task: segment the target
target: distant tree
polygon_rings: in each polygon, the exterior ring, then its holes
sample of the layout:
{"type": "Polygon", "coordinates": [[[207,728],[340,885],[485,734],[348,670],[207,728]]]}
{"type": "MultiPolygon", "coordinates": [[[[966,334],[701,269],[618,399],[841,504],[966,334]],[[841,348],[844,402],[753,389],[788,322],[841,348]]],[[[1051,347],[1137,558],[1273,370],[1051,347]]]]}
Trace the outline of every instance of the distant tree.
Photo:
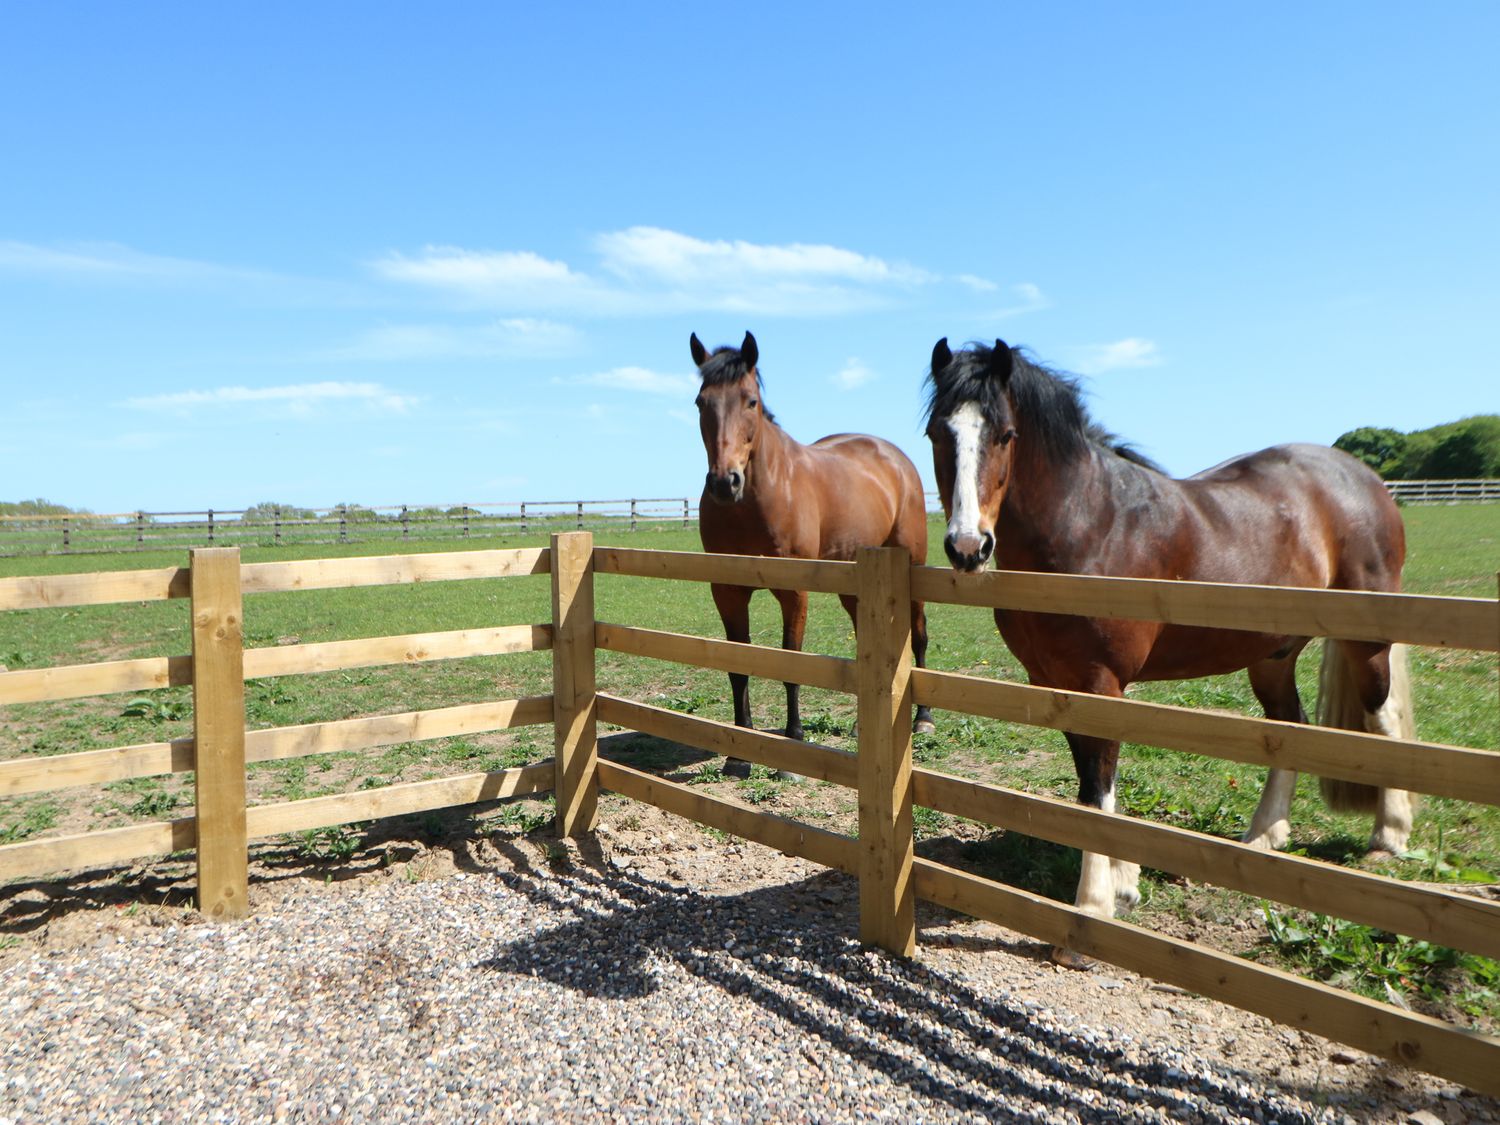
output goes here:
{"type": "Polygon", "coordinates": [[[55,516],[77,514],[89,514],[86,509],[76,509],[38,498],[13,502],[0,502],[0,515],[19,516],[44,515],[55,516]]]}
{"type": "Polygon", "coordinates": [[[1457,423],[1438,439],[1428,456],[1424,468],[1428,479],[1468,479],[1500,476],[1500,416],[1491,415],[1467,418],[1457,423]]]}
{"type": "Polygon", "coordinates": [[[1364,427],[1341,434],[1334,445],[1365,462],[1388,480],[1500,478],[1500,415],[1477,415],[1405,434],[1388,428],[1364,427]]]}
{"type": "Polygon", "coordinates": [[[242,517],[244,522],[259,522],[270,523],[279,518],[284,521],[301,520],[314,518],[314,513],[308,509],[289,504],[280,504],[268,501],[255,504],[245,510],[242,517]]]}
{"type": "Polygon", "coordinates": [[[373,522],[380,518],[373,509],[354,503],[339,503],[330,515],[334,518],[338,518],[339,509],[343,510],[345,519],[349,522],[373,522]]]}
{"type": "Polygon", "coordinates": [[[1388,477],[1401,455],[1407,443],[1407,437],[1400,432],[1390,428],[1362,427],[1343,434],[1333,443],[1335,447],[1358,458],[1384,477],[1388,477]]]}

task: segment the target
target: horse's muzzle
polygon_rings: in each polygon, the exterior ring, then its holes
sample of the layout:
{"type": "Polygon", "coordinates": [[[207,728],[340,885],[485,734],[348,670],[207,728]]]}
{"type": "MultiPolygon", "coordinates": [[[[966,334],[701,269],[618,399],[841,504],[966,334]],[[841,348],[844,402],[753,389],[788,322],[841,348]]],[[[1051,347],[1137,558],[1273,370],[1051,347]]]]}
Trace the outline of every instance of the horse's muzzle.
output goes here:
{"type": "Polygon", "coordinates": [[[995,544],[994,535],[988,531],[983,531],[978,536],[966,534],[962,536],[956,536],[950,532],[944,539],[944,549],[953,567],[959,570],[972,573],[981,570],[993,555],[995,544]]]}
{"type": "Polygon", "coordinates": [[[707,475],[707,491],[715,501],[726,504],[739,502],[743,498],[745,479],[740,471],[732,470],[722,475],[711,473],[707,475]]]}

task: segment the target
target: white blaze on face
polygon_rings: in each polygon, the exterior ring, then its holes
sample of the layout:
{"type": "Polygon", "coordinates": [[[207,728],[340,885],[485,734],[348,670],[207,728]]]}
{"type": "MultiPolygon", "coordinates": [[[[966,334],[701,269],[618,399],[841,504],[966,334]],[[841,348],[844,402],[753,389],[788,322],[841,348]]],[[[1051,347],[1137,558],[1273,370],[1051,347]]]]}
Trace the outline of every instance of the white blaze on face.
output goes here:
{"type": "Polygon", "coordinates": [[[978,540],[982,534],[980,527],[979,478],[981,459],[980,444],[984,426],[984,419],[977,403],[967,401],[945,420],[952,434],[955,453],[955,467],[951,516],[948,526],[948,533],[956,544],[968,537],[978,540]]]}

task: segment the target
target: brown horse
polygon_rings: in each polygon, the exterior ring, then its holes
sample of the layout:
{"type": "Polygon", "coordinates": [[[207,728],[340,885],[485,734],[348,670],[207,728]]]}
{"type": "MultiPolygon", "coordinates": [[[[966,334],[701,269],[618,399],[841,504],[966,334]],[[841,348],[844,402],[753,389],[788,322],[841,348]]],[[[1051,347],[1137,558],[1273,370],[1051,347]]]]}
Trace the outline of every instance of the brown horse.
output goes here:
{"type": "MultiPolygon", "coordinates": [[[[709,465],[698,516],[703,547],[708,552],[850,561],[860,546],[904,547],[916,563],[926,562],[927,523],[921,479],[910,459],[890,442],[863,434],[833,434],[807,446],[791,438],[764,406],[756,340],[748,331],[740,348],[720,347],[710,355],[693,333],[689,345],[702,382],[696,402],[709,465]]],[[[751,587],[712,584],[712,595],[729,641],[749,642],[751,587]]],[[[801,649],[808,607],[807,591],[773,590],[783,617],[782,648],[801,649]]],[[[736,725],[751,727],[747,675],[730,673],[736,725]]],[[[925,666],[927,635],[923,604],[912,602],[912,650],[917,666],[925,666]]],[[[802,739],[798,684],[786,683],[786,736],[802,739]]],[[[923,733],[933,729],[928,707],[918,707],[913,728],[923,733]]],[[[845,609],[855,618],[855,598],[841,596],[845,609]]],[[[747,764],[731,760],[730,772],[748,771],[747,764]]]]}
{"type": "MultiPolygon", "coordinates": [[[[1175,480],[1088,419],[1076,383],[997,341],[994,347],[972,345],[955,356],[944,338],[933,349],[926,425],[948,526],[943,547],[955,569],[974,573],[994,558],[1001,569],[1380,591],[1398,591],[1406,544],[1401,515],[1376,473],[1345,453],[1314,445],[1282,445],[1230,460],[1187,479],[1175,480]]],[[[1306,722],[1295,682],[1295,660],[1309,638],[1133,621],[996,610],[998,629],[1034,684],[1118,697],[1133,681],[1182,679],[1247,669],[1253,691],[1270,719],[1306,722]]],[[[1320,722],[1401,737],[1414,737],[1404,647],[1331,640],[1325,646],[1320,692],[1320,722]]],[[[1336,807],[1376,811],[1372,850],[1403,851],[1412,823],[1408,793],[1324,780],[1323,795],[1336,807]]],[[[1078,907],[1105,917],[1138,901],[1138,866],[1085,852],[1077,896],[1078,907]]],[[[1113,811],[1119,742],[1069,733],[1082,804],[1113,811]]],[[[1244,841],[1267,850],[1285,844],[1296,771],[1273,769],[1244,841]]]]}

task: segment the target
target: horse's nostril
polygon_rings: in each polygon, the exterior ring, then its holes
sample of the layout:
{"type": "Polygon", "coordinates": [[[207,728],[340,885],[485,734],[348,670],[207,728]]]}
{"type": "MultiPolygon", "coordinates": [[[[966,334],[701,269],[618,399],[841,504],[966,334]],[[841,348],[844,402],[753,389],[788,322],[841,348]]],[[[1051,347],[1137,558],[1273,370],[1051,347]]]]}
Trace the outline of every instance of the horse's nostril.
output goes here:
{"type": "Polygon", "coordinates": [[[988,531],[982,533],[982,539],[979,554],[981,561],[987,560],[992,556],[995,545],[994,535],[988,531]]]}

